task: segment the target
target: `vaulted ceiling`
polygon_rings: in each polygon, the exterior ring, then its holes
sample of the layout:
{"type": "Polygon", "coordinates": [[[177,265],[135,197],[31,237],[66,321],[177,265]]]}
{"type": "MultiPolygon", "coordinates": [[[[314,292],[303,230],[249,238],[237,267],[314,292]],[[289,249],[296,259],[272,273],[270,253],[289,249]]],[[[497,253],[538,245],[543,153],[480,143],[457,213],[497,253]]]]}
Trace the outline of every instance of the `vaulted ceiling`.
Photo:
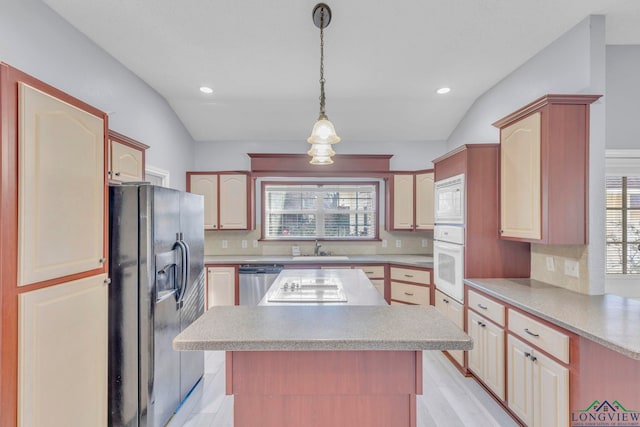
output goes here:
{"type": "MultiPolygon", "coordinates": [[[[606,15],[608,44],[640,44],[640,3],[634,0],[350,0],[328,2],[334,17],[325,32],[325,71],[328,114],[343,140],[380,141],[425,141],[446,139],[478,96],[590,14],[606,15]],[[436,95],[435,90],[445,85],[452,89],[448,95],[436,95]]],[[[305,140],[319,112],[319,30],[312,22],[312,12],[317,0],[181,0],[41,0],[165,97],[196,141],[220,141],[305,140]],[[200,86],[210,86],[214,92],[208,96],[199,91],[200,86]]]]}

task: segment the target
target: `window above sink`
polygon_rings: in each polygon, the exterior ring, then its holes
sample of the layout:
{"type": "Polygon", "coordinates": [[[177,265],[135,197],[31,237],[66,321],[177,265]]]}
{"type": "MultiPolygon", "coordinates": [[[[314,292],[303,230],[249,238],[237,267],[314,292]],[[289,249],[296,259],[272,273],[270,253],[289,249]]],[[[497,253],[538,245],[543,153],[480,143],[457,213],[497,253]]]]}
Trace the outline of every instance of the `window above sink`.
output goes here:
{"type": "Polygon", "coordinates": [[[378,194],[379,186],[377,182],[306,182],[302,183],[282,182],[262,182],[263,215],[262,220],[263,228],[262,239],[267,240],[352,240],[362,241],[378,239],[378,194]]]}

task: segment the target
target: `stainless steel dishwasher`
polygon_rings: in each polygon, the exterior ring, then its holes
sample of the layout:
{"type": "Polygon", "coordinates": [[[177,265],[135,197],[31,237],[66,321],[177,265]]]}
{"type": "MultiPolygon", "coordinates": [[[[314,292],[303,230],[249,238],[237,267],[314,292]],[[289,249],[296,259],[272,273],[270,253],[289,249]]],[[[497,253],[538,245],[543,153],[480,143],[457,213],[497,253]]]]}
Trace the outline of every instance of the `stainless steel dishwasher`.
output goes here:
{"type": "Polygon", "coordinates": [[[264,265],[241,265],[239,268],[239,305],[257,305],[264,296],[269,288],[283,268],[283,265],[274,264],[264,265]]]}

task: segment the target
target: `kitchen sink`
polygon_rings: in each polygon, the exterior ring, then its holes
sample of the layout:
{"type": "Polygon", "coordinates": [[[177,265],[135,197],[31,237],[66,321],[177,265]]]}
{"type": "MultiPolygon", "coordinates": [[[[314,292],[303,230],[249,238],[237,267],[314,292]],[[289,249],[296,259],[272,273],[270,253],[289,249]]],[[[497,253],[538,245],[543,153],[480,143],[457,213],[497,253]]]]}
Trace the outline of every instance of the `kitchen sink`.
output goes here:
{"type": "Polygon", "coordinates": [[[328,255],[326,256],[295,256],[291,258],[294,260],[317,261],[330,261],[349,260],[349,256],[334,256],[328,255]]]}

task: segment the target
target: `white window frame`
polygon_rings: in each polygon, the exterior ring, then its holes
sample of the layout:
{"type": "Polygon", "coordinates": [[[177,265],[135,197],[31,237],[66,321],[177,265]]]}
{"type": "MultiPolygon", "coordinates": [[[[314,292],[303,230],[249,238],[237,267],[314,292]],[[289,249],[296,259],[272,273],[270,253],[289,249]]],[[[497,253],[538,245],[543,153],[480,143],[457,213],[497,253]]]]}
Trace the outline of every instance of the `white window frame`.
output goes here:
{"type": "MultiPolygon", "coordinates": [[[[363,242],[379,241],[382,221],[384,221],[384,205],[381,203],[384,190],[383,181],[375,178],[309,178],[311,177],[297,178],[271,177],[257,180],[256,185],[256,194],[260,196],[256,198],[257,211],[261,213],[257,219],[257,225],[261,225],[261,240],[272,242],[321,240],[326,241],[363,242]],[[265,193],[265,185],[285,185],[293,183],[296,183],[292,185],[322,185],[331,186],[332,184],[343,185],[373,184],[376,188],[377,207],[376,218],[373,225],[376,227],[373,238],[361,239],[350,237],[343,238],[323,237],[313,237],[307,238],[301,237],[283,238],[266,238],[265,233],[264,216],[266,215],[265,208],[261,206],[264,202],[263,198],[265,193]]],[[[317,225],[321,234],[324,234],[324,211],[321,210],[316,212],[317,218],[316,217],[317,225]]]]}
{"type": "MultiPolygon", "coordinates": [[[[606,150],[605,174],[609,176],[640,176],[640,149],[626,149],[624,150],[606,150]]],[[[640,298],[640,277],[636,274],[625,275],[621,274],[605,274],[605,292],[632,298],[640,298]]]]}

